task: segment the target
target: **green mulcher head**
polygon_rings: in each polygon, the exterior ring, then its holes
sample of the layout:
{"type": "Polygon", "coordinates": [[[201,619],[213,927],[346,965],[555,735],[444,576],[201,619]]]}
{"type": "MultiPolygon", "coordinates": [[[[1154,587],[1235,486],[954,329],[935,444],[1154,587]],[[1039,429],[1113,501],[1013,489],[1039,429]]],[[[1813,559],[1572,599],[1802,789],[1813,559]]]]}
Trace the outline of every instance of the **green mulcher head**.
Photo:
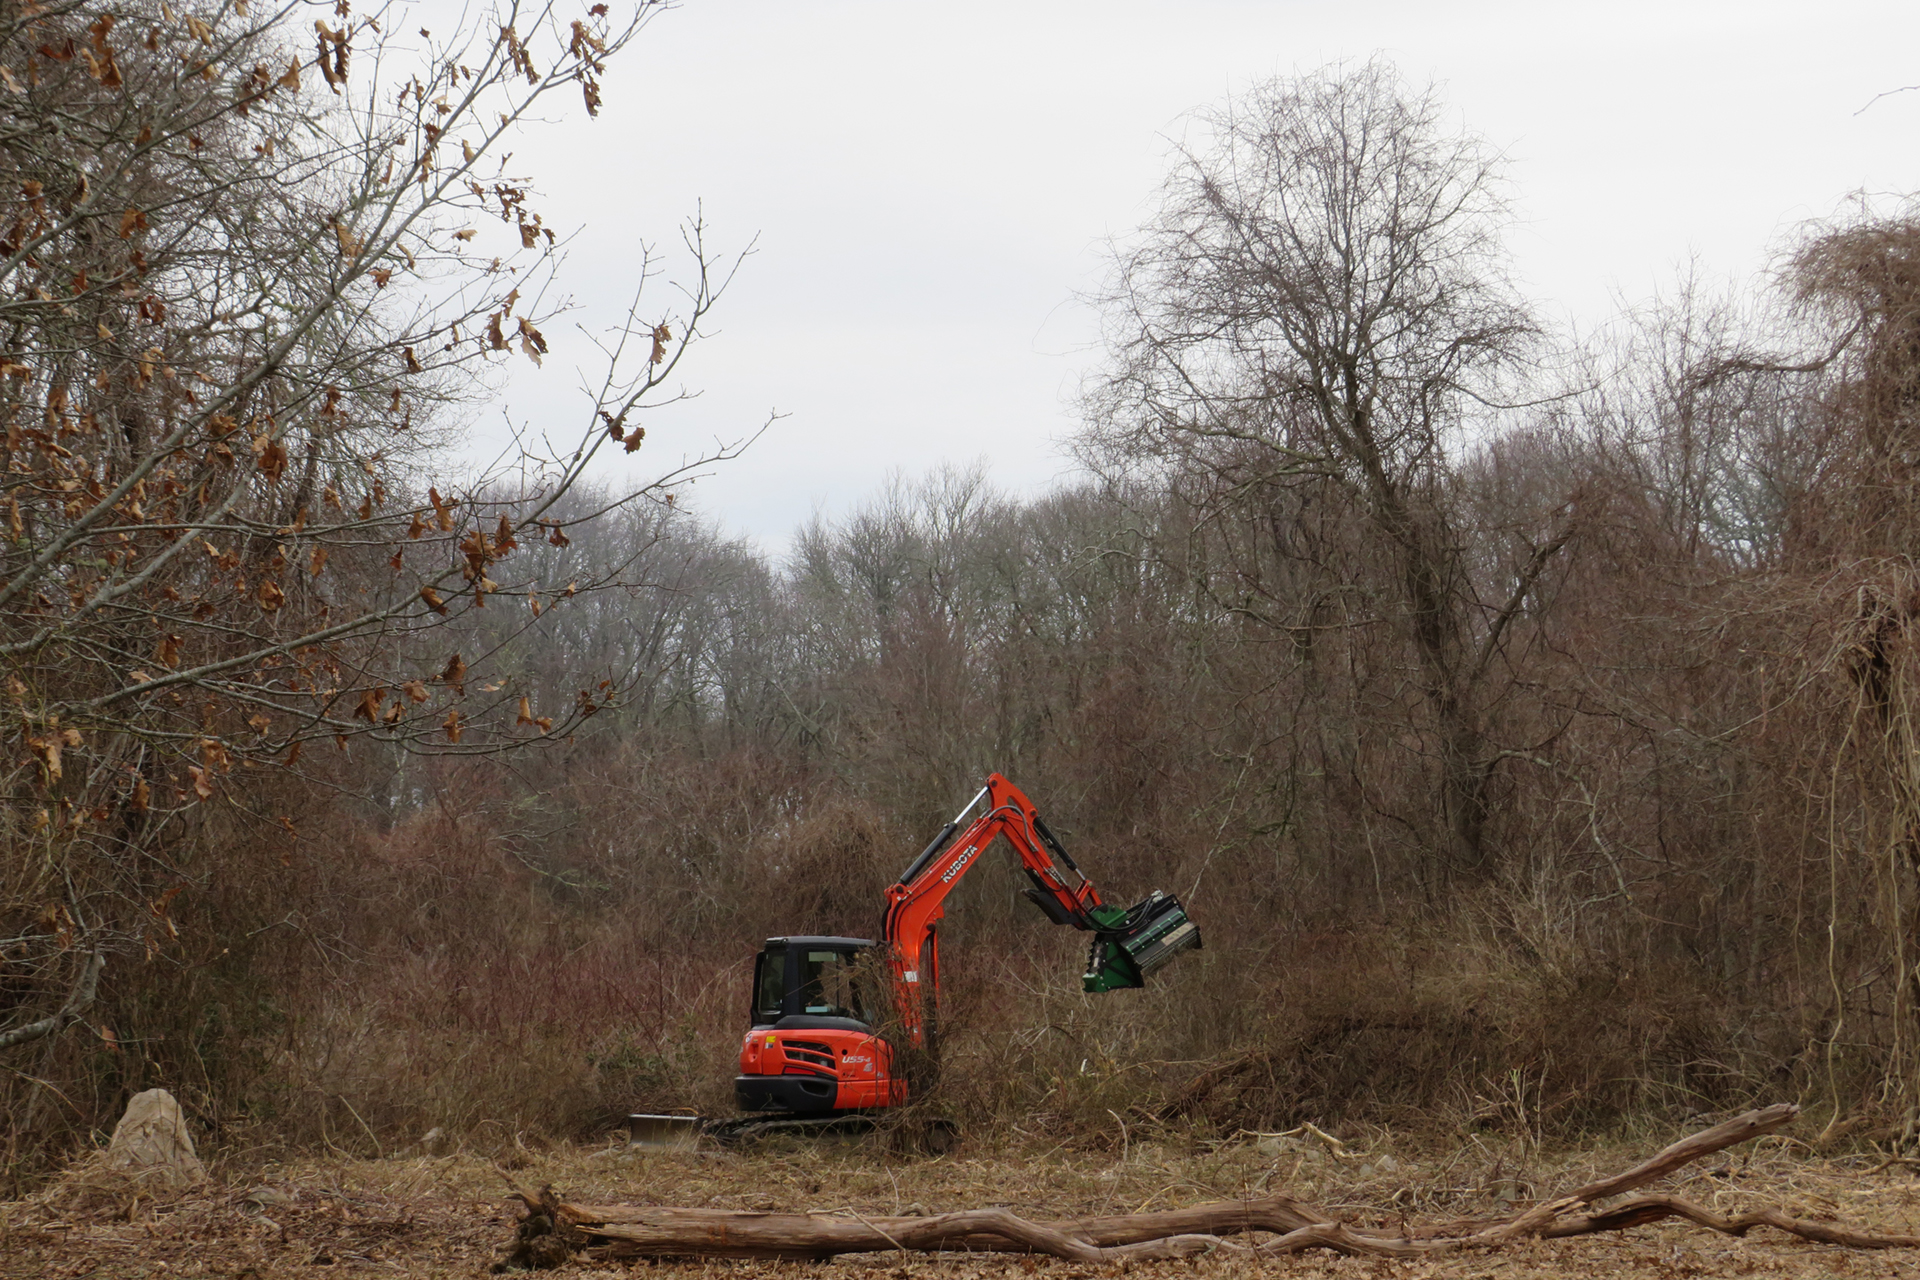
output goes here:
{"type": "Polygon", "coordinates": [[[1089,993],[1145,986],[1145,978],[1181,952],[1202,947],[1201,934],[1176,897],[1157,890],[1129,910],[1105,907],[1093,911],[1097,927],[1082,988],[1089,993]]]}

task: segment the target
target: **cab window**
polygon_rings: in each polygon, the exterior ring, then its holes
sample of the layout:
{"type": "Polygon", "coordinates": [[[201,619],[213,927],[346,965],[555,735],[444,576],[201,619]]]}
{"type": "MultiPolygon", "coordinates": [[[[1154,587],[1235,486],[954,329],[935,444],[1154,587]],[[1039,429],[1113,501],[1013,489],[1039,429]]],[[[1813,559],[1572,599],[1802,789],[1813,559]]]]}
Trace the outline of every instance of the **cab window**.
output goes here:
{"type": "Polygon", "coordinates": [[[856,982],[856,955],[841,951],[807,950],[801,956],[802,1012],[809,1015],[849,1018],[865,1022],[871,1019],[860,994],[861,983],[856,982]]]}
{"type": "Polygon", "coordinates": [[[756,1026],[776,1022],[783,1015],[786,990],[786,972],[787,950],[782,947],[765,949],[756,959],[755,997],[752,1021],[756,1026]]]}

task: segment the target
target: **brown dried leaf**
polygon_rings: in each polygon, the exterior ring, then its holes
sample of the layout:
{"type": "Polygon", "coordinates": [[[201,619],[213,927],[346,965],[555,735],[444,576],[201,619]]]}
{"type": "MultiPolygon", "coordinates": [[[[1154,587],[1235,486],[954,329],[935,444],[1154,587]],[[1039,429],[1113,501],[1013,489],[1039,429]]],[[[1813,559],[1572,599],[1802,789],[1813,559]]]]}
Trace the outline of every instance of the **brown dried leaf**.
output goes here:
{"type": "Polygon", "coordinates": [[[60,780],[63,775],[62,762],[62,742],[58,736],[29,736],[26,740],[27,748],[38,756],[45,771],[45,782],[50,785],[60,780]]]}
{"type": "Polygon", "coordinates": [[[519,317],[517,321],[522,351],[538,365],[542,363],[541,357],[548,351],[548,345],[542,334],[523,317],[519,317]]]}
{"type": "Polygon", "coordinates": [[[256,454],[256,466],[267,478],[270,483],[277,482],[284,470],[288,460],[288,453],[283,444],[276,440],[263,436],[255,439],[252,447],[256,454]]]}
{"type": "Polygon", "coordinates": [[[343,79],[336,71],[328,56],[327,37],[323,24],[316,22],[316,27],[321,27],[322,31],[318,44],[318,55],[315,62],[329,88],[338,94],[343,79]]]}

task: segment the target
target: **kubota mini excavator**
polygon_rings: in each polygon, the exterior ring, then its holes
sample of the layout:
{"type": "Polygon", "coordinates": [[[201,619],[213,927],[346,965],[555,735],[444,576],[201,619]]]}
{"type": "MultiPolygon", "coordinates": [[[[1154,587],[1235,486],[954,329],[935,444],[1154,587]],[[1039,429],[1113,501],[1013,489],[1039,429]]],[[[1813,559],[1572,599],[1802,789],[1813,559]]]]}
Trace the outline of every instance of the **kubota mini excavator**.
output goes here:
{"type": "Polygon", "coordinates": [[[840,1119],[867,1116],[908,1101],[909,1085],[894,1048],[930,1052],[930,1024],[937,1013],[939,968],[937,927],[945,899],[997,835],[1008,838],[1032,884],[1022,892],[1052,920],[1093,934],[1083,986],[1088,993],[1143,986],[1145,978],[1182,951],[1202,946],[1200,933],[1174,896],[1155,891],[1129,910],[1107,906],[1021,790],[994,773],[970,803],[942,830],[888,890],[883,942],[885,967],[861,960],[876,947],[871,940],[833,935],[768,938],[755,967],[750,1030],[741,1051],[735,1098],[743,1111],[762,1114],[728,1124],[728,1137],[773,1129],[825,1127],[840,1119]],[[984,803],[984,809],[956,840],[953,834],[984,803]],[[896,1025],[884,1036],[881,1024],[890,1012],[896,1025]]]}

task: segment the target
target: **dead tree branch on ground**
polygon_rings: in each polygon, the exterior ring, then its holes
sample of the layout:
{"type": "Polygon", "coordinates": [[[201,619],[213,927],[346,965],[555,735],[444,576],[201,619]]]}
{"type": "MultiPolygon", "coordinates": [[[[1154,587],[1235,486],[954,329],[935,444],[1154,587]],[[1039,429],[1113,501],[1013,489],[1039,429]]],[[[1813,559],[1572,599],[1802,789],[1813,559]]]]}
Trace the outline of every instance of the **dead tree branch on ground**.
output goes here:
{"type": "Polygon", "coordinates": [[[1623,1229],[1675,1217],[1737,1237],[1762,1224],[1805,1239],[1852,1248],[1920,1248],[1920,1236],[1893,1235],[1797,1219],[1772,1206],[1729,1217],[1679,1198],[1647,1195],[1600,1212],[1577,1212],[1593,1202],[1647,1185],[1711,1154],[1782,1128],[1799,1113],[1797,1105],[1781,1104],[1749,1112],[1675,1143],[1635,1167],[1505,1217],[1405,1228],[1400,1236],[1350,1227],[1326,1211],[1282,1195],[1199,1205],[1180,1210],[1038,1223],[1003,1209],[968,1210],[922,1218],[773,1213],[667,1207],[573,1205],[560,1200],[549,1186],[535,1196],[517,1196],[527,1210],[517,1242],[500,1268],[557,1265],[582,1248],[610,1257],[728,1257],[818,1259],[843,1253],[887,1251],[1037,1253],[1083,1262],[1168,1260],[1215,1252],[1277,1257],[1317,1247],[1352,1255],[1411,1258],[1532,1238],[1561,1238],[1623,1229]],[[1256,1233],[1270,1238],[1235,1242],[1224,1237],[1256,1233]]]}

